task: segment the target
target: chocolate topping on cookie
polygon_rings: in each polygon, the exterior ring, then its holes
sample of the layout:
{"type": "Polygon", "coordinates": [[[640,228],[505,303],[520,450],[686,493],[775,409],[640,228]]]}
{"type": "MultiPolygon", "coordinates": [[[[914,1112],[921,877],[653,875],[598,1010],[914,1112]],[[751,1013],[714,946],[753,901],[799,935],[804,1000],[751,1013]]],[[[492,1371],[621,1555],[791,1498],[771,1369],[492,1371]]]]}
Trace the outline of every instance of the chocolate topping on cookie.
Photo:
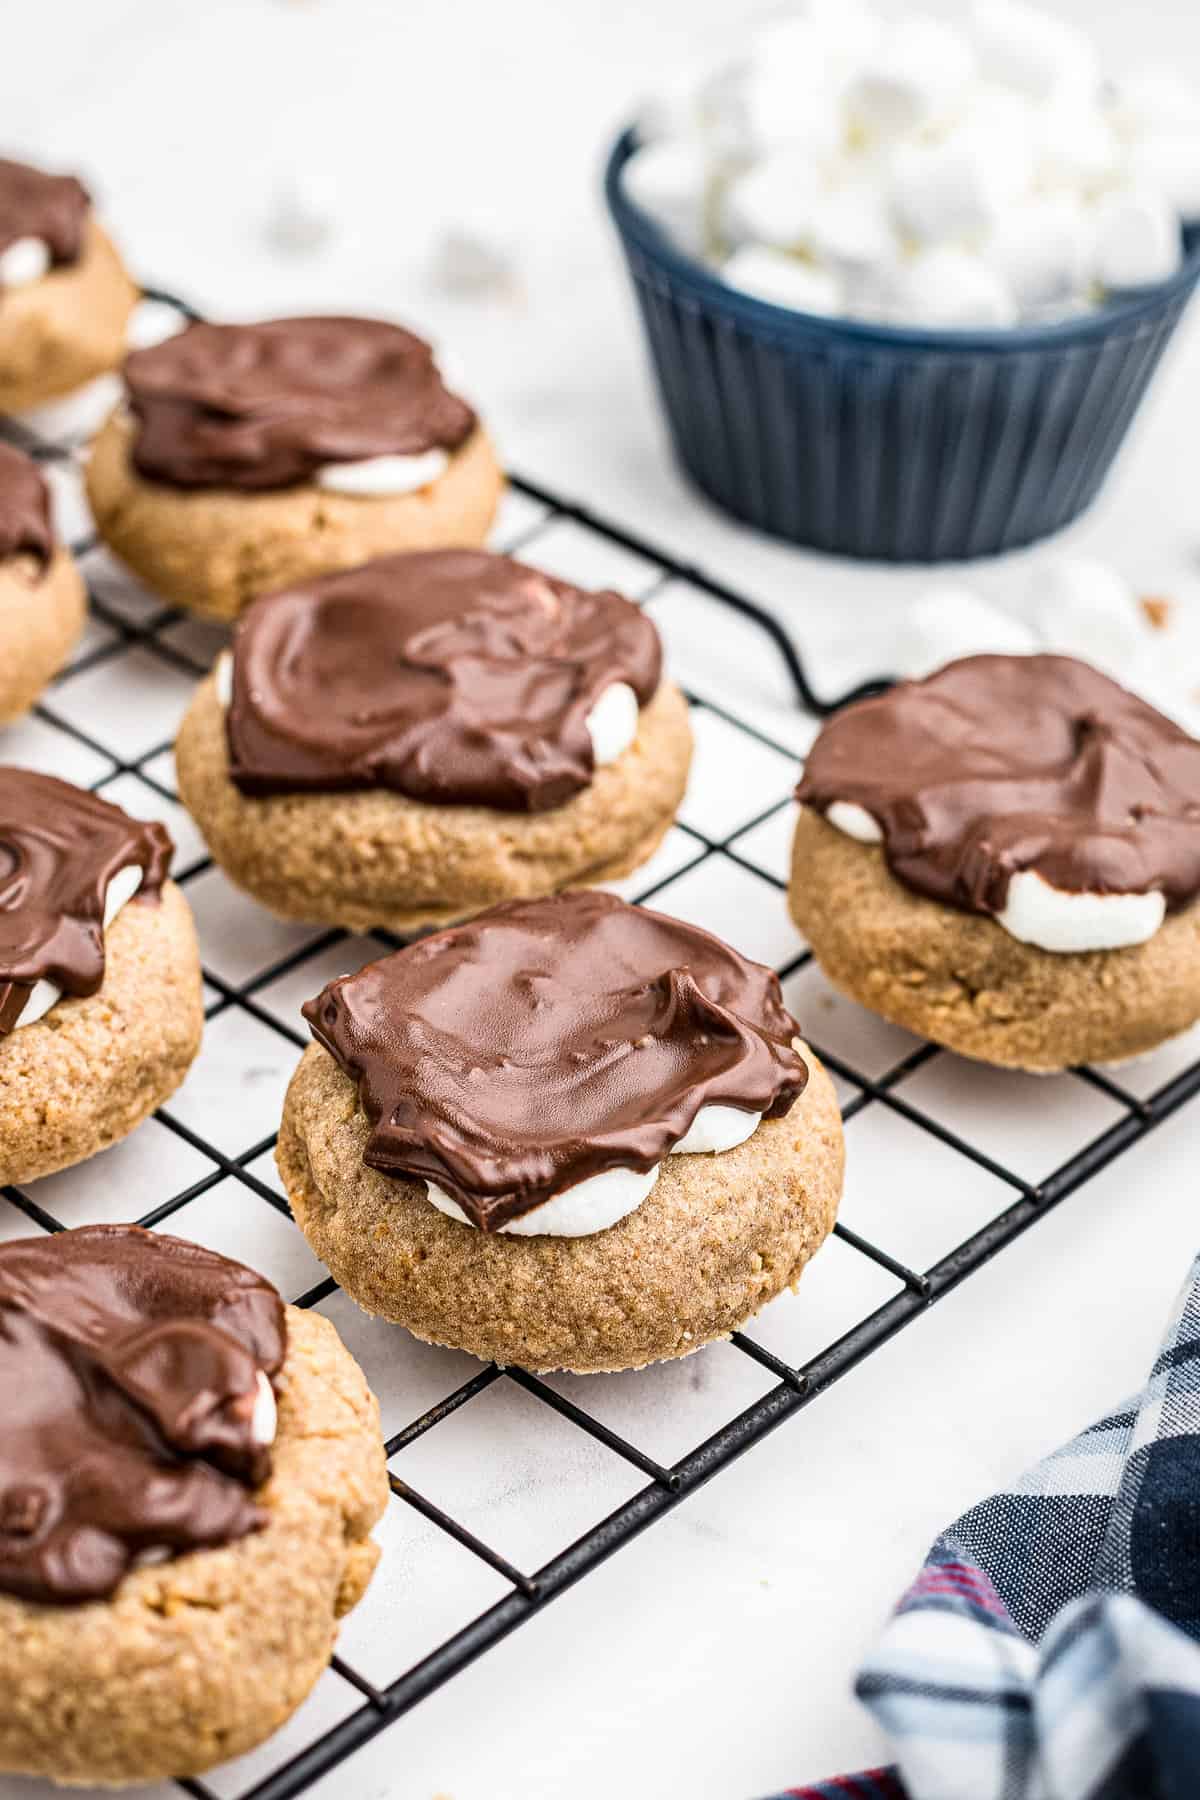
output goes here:
{"type": "Polygon", "coordinates": [[[31,554],[45,566],[53,555],[54,541],[48,489],[42,474],[32,459],[14,448],[0,444],[0,560],[18,554],[31,554]]]}
{"type": "Polygon", "coordinates": [[[90,208],[90,196],[75,177],[50,175],[34,167],[0,158],[0,253],[21,238],[36,238],[46,243],[54,266],[76,262],[81,252],[84,229],[90,208]]]}
{"type": "Polygon", "coordinates": [[[1180,908],[1200,894],[1200,745],[1165,716],[1085,663],[1064,656],[974,656],[845,709],[825,725],[809,753],[797,798],[822,813],[837,801],[859,806],[874,818],[881,830],[888,866],[902,883],[947,905],[974,912],[999,913],[1014,873],[1031,869],[1053,888],[1070,893],[1118,894],[1164,893],[1168,908],[1180,908]]]}
{"type": "Polygon", "coordinates": [[[472,409],[444,386],[430,344],[398,326],[368,319],[315,316],[246,325],[195,324],[158,346],[135,352],[126,359],[125,376],[137,428],[132,457],[141,475],[182,488],[230,486],[246,490],[281,489],[308,481],[324,464],[459,448],[477,423],[472,409]]]}
{"type": "Polygon", "coordinates": [[[418,800],[533,812],[559,806],[591,782],[594,762],[587,716],[601,693],[616,682],[631,685],[643,705],[655,694],[662,667],[657,629],[635,605],[613,592],[587,593],[510,559],[480,551],[445,551],[392,556],[255,602],[238,625],[227,727],[232,780],[249,796],[384,787],[418,800]]]}
{"type": "Polygon", "coordinates": [[[793,1044],[798,1028],[783,1005],[777,977],[700,929],[594,891],[499,905],[472,921],[426,938],[331,984],[302,1009],[315,1037],[357,1085],[372,1132],[364,1161],[385,1173],[431,1181],[451,1196],[482,1231],[493,1231],[588,1177],[615,1167],[648,1171],[682,1139],[703,1107],[717,1103],[772,1117],[786,1113],[805,1086],[809,1070],[793,1044]]]}
{"type": "Polygon", "coordinates": [[[52,777],[10,766],[0,766],[0,1037],[14,1029],[37,981],[45,979],[76,998],[93,994],[101,987],[104,971],[104,913],[108,884],[119,871],[135,864],[144,872],[136,900],[156,901],[167,874],[173,847],[162,824],[135,820],[99,796],[52,777]]]}
{"type": "Polygon", "coordinates": [[[284,1357],[286,1328],[282,1300],[270,1283],[238,1263],[178,1238],[126,1225],[100,1225],[0,1245],[0,1392],[5,1397],[0,1446],[0,1591],[55,1605],[110,1596],[137,1556],[147,1552],[182,1552],[230,1543],[267,1522],[249,1493],[270,1474],[269,1437],[263,1429],[262,1380],[277,1375],[284,1357]]]}

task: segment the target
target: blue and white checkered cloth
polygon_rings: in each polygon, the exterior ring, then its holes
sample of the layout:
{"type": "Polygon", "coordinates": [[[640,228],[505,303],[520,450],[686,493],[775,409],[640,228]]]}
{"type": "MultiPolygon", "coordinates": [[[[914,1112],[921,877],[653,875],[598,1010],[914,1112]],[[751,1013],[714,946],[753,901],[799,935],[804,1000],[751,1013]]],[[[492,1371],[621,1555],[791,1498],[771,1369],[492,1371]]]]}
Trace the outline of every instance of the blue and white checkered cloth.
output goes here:
{"type": "Polygon", "coordinates": [[[1200,1257],[1174,1310],[1163,1345],[1143,1392],[1028,1472],[1014,1488],[976,1505],[940,1537],[857,1680],[857,1692],[888,1735],[897,1766],[786,1791],[792,1800],[1128,1800],[1196,1800],[1200,1793],[1200,1257]]]}

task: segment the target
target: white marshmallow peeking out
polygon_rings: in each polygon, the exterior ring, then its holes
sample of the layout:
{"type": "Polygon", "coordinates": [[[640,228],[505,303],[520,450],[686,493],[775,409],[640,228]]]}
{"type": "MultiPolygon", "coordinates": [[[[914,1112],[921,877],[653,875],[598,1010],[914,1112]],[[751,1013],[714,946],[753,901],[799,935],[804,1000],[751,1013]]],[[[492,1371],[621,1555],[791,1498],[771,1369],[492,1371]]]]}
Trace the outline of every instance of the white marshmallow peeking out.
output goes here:
{"type": "Polygon", "coordinates": [[[430,486],[444,474],[451,460],[445,449],[435,448],[418,454],[408,455],[382,455],[361,460],[326,464],[316,471],[314,483],[323,490],[353,496],[374,497],[410,494],[430,486]]]}
{"type": "Polygon", "coordinates": [[[1054,953],[1076,953],[1129,947],[1148,941],[1162,925],[1165,915],[1165,897],[1159,891],[1142,894],[1102,894],[1065,892],[1050,885],[1036,871],[1022,871],[1011,876],[1005,906],[996,916],[998,922],[1013,938],[1054,953]]]}
{"type": "Polygon", "coordinates": [[[971,79],[974,63],[971,47],[961,33],[951,26],[920,12],[899,18],[865,59],[846,96],[852,126],[871,136],[891,138],[929,123],[949,108],[971,79]]]}
{"type": "Polygon", "coordinates": [[[51,266],[50,250],[45,241],[35,237],[22,237],[14,240],[0,255],[0,289],[21,287],[39,280],[47,274],[51,266]]]}
{"type": "Polygon", "coordinates": [[[257,1374],[257,1389],[251,1419],[251,1436],[255,1446],[266,1447],[274,1442],[277,1430],[277,1408],[274,1392],[268,1376],[261,1369],[257,1374]]]}
{"type": "Polygon", "coordinates": [[[867,810],[855,803],[843,801],[833,801],[827,808],[824,815],[828,823],[844,834],[864,844],[877,844],[883,842],[883,834],[878,822],[867,810]]]}
{"type": "MultiPolygon", "coordinates": [[[[600,768],[615,761],[635,742],[639,726],[640,710],[636,692],[629,684],[617,682],[605,689],[588,713],[586,723],[592,743],[594,765],[600,768]]],[[[217,658],[214,670],[214,681],[218,701],[223,711],[227,711],[232,703],[233,687],[233,669],[231,652],[225,651],[217,658]]]]}
{"type": "Polygon", "coordinates": [[[1178,216],[1160,192],[1152,186],[1129,186],[1106,196],[1097,210],[1095,272],[1103,287],[1113,290],[1135,289],[1169,278],[1182,261],[1182,242],[1178,216]]]}
{"type": "MultiPolygon", "coordinates": [[[[611,1169],[586,1179],[541,1203],[536,1208],[499,1228],[501,1235],[586,1237],[610,1228],[642,1204],[654,1187],[661,1164],[644,1173],[627,1169],[611,1169]]],[[[718,1154],[736,1147],[754,1134],[762,1116],[718,1104],[701,1108],[689,1130],[668,1154],[718,1154]]],[[[431,1181],[426,1183],[427,1198],[440,1212],[462,1224],[474,1226],[457,1202],[431,1181]]]]}
{"type": "MultiPolygon", "coordinates": [[[[1161,927],[1165,914],[1165,899],[1161,893],[1104,895],[1066,892],[1053,887],[1034,871],[1022,871],[1011,876],[1004,909],[992,916],[1001,927],[1017,940],[1058,954],[1124,948],[1147,941],[1161,927]]],[[[850,802],[834,801],[824,810],[827,823],[861,843],[877,843],[883,840],[878,822],[864,809],[850,802]]]]}
{"type": "MultiPolygon", "coordinates": [[[[143,869],[138,865],[129,865],[115,872],[107,887],[103,922],[105,930],[109,927],[127,902],[133,898],[143,882],[143,869]]],[[[48,980],[43,979],[34,984],[29,997],[17,1021],[15,1029],[19,1029],[44,1017],[63,997],[62,990],[48,980]]]]}

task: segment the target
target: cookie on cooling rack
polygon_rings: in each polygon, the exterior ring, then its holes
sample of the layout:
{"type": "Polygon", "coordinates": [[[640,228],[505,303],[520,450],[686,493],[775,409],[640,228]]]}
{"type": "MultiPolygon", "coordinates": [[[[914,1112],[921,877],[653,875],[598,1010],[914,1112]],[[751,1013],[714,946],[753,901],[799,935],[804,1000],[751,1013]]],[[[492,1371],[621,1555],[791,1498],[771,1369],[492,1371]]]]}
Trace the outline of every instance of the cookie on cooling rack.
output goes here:
{"type": "Polygon", "coordinates": [[[661,673],[661,644],[654,624],[634,604],[612,592],[588,593],[498,554],[461,550],[398,555],[260,599],[242,617],[229,652],[198,691],[180,731],[175,754],[181,795],[226,874],[282,917],[404,933],[462,918],[496,902],[619,877],[646,860],[667,831],[686,784],[691,748],[686,702],[661,673]]]}
{"type": "Polygon", "coordinates": [[[504,905],[335,981],[303,1009],[314,1035],[288,1091],[276,1158],[297,1221],[315,1251],[363,1308],[403,1325],[420,1338],[528,1369],[620,1370],[686,1354],[738,1327],[798,1277],[833,1225],[843,1175],[843,1133],[832,1085],[783,1006],[776,976],[699,929],[595,891],[504,905]]]}
{"type": "Polygon", "coordinates": [[[166,878],[173,846],[163,825],[136,820],[99,796],[49,776],[0,765],[0,1183],[24,1182],[78,1163],[125,1136],[176,1089],[199,1048],[203,1017],[199,955],[190,909],[179,888],[166,878]]]}
{"type": "Polygon", "coordinates": [[[398,326],[365,318],[288,318],[254,325],[194,324],[164,344],[132,353],[125,365],[127,398],[96,439],[88,470],[88,495],[98,529],[114,551],[149,585],[172,601],[205,614],[232,619],[257,594],[395,551],[481,544],[488,533],[503,484],[489,439],[472,408],[448,388],[429,344],[398,326]]]}
{"type": "Polygon", "coordinates": [[[900,1025],[973,1058],[1034,1071],[1051,1071],[1091,1061],[1119,1061],[1147,1051],[1200,1017],[1200,743],[1144,701],[1080,660],[1043,656],[975,656],[846,708],[826,724],[809,753],[802,781],[790,887],[791,912],[829,978],[853,998],[900,1025]]]}
{"type": "Polygon", "coordinates": [[[384,1509],[388,1489],[376,1401],[330,1322],[284,1305],[272,1285],[245,1266],[178,1238],[125,1225],[101,1225],[0,1244],[0,1389],[5,1395],[5,1429],[0,1435],[0,1771],[117,1786],[195,1774],[253,1747],[277,1729],[304,1699],[329,1661],[339,1620],[364,1594],[379,1554],[369,1534],[384,1509]]]}
{"type": "Polygon", "coordinates": [[[57,542],[51,520],[50,497],[41,472],[29,456],[0,443],[0,725],[6,725],[32,707],[52,676],[62,667],[82,632],[87,612],[84,584],[69,552],[57,542]]]}
{"type": "Polygon", "coordinates": [[[0,412],[28,409],[67,393],[116,365],[125,352],[127,324],[138,294],[109,238],[94,218],[88,193],[75,177],[50,175],[21,163],[0,159],[0,412]]]}

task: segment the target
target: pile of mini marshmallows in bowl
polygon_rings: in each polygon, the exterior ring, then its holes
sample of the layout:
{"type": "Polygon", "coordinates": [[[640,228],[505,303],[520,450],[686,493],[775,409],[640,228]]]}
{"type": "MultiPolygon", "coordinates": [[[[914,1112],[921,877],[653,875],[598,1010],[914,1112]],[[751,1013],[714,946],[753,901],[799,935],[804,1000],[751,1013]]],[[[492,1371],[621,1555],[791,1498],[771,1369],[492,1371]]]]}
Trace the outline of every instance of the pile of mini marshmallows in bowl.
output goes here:
{"type": "Polygon", "coordinates": [[[1170,277],[1182,260],[1184,223],[1200,220],[1200,90],[1167,68],[1106,81],[1085,34],[1021,0],[974,0],[961,26],[920,11],[883,19],[861,0],[807,0],[800,9],[758,28],[743,55],[715,72],[685,80],[646,107],[638,127],[640,146],[623,168],[625,193],[686,253],[713,263],[730,287],[803,312],[933,329],[990,329],[1065,319],[1170,277]]]}

